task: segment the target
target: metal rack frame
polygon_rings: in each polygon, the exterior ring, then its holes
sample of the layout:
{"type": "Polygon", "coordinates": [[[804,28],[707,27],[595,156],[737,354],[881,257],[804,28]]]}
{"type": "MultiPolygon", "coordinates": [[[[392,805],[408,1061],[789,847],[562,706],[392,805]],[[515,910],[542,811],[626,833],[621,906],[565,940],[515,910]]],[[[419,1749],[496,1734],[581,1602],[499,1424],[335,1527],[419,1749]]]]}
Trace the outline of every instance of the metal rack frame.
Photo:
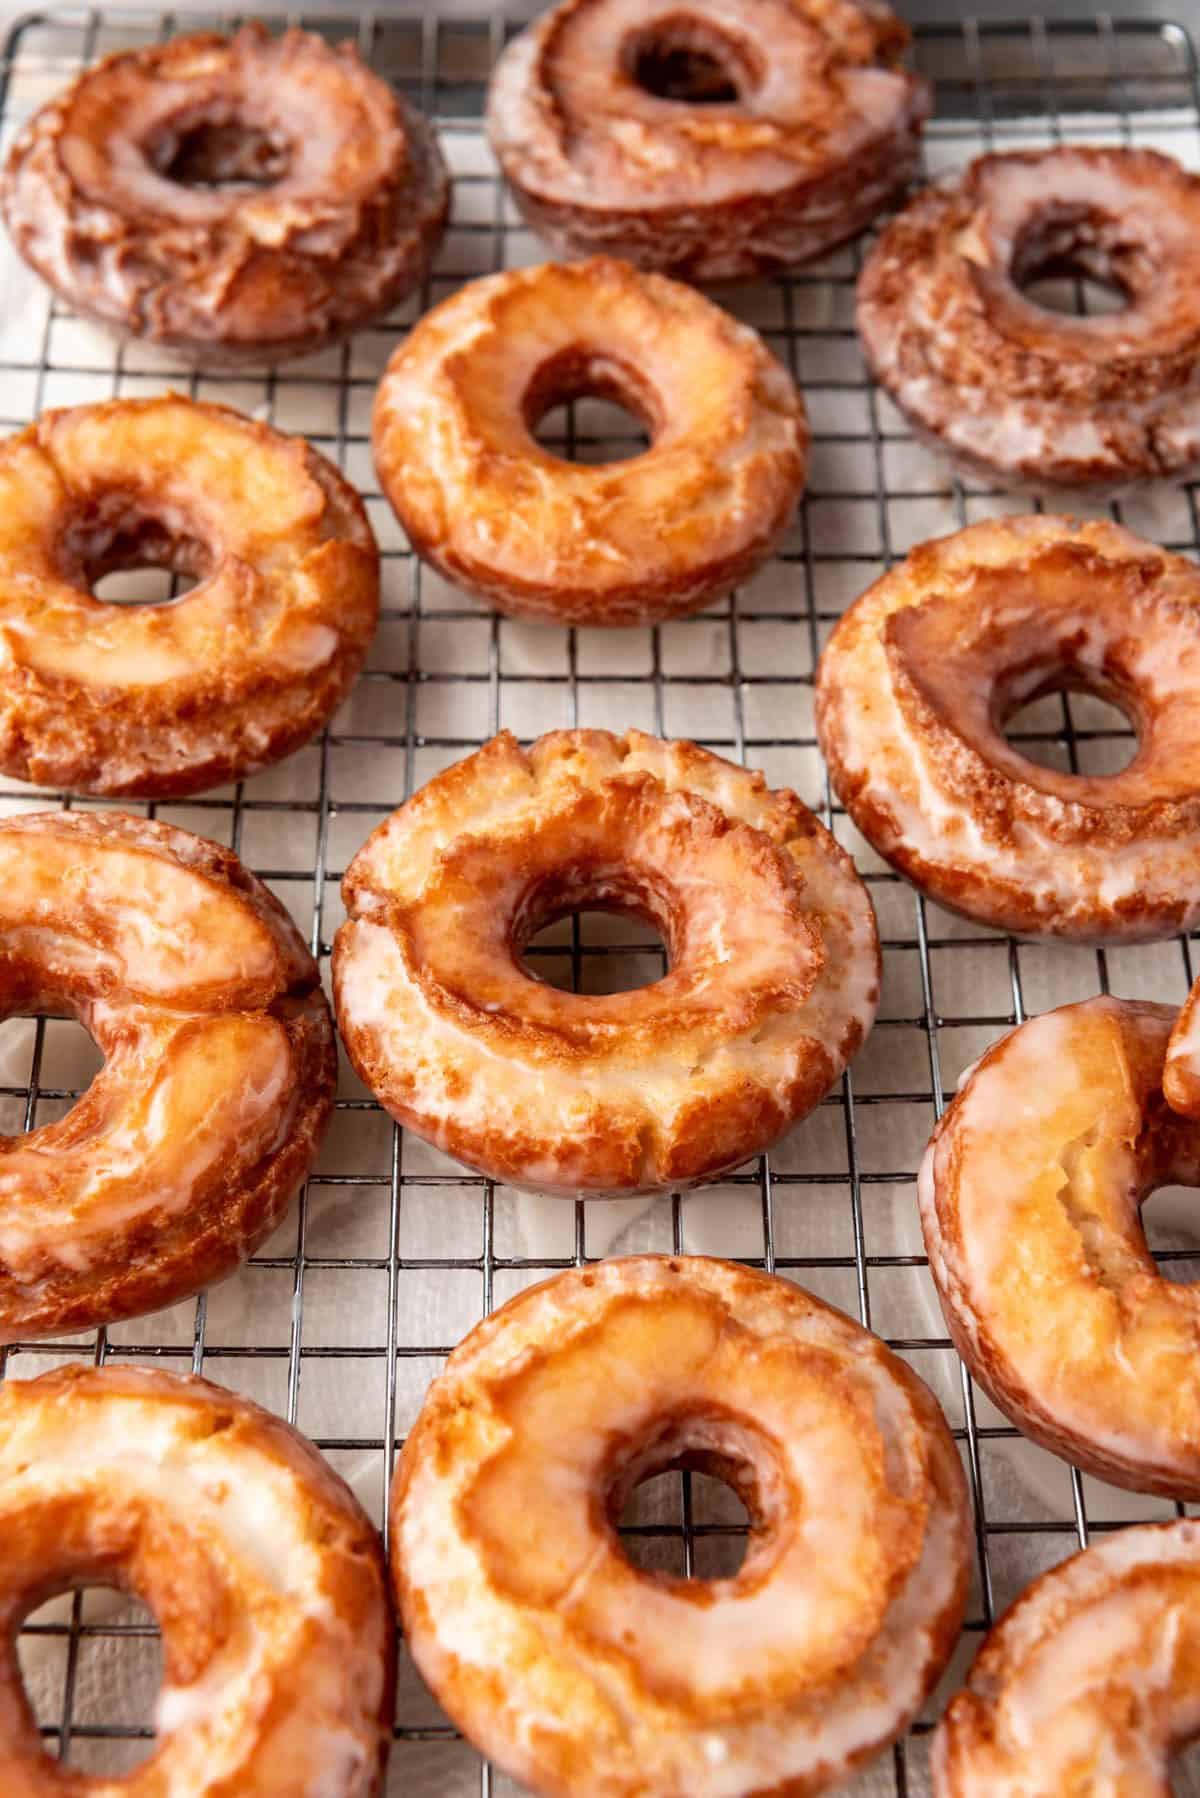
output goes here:
{"type": "MultiPolygon", "coordinates": [[[[916,1164],[895,1107],[917,1108],[923,1138],[953,1088],[952,1070],[1061,989],[1145,991],[1182,1000],[1194,972],[1188,941],[1140,952],[1030,948],[949,920],[876,861],[850,830],[819,767],[811,723],[812,673],[823,637],[847,602],[912,541],[1000,509],[1002,497],[954,480],[910,448],[901,419],[864,377],[850,307],[861,244],[808,271],[725,298],[758,325],[799,379],[814,418],[814,458],[799,525],[773,574],[693,620],[605,639],[577,631],[537,634],[455,597],[412,558],[390,521],[369,466],[366,420],[377,371],[415,307],[314,362],[238,381],[266,418],[304,429],[364,488],[384,545],[387,589],[379,643],[357,693],[318,743],[275,774],[180,805],[144,808],[230,841],[302,919],[315,953],[326,959],[337,916],[334,886],[353,847],[436,766],[470,750],[504,723],[529,736],[551,701],[560,723],[637,722],[662,733],[691,735],[798,788],[856,853],[880,910],[889,997],[871,1045],[794,1142],[721,1184],[732,1214],[760,1240],[739,1257],[832,1293],[930,1377],[935,1366],[971,1479],[978,1567],[966,1637],[972,1642],[1009,1596],[995,1570],[1004,1537],[1043,1535],[1054,1558],[1116,1523],[1096,1510],[1095,1485],[1072,1470],[1063,1514],[996,1514],[989,1496],[988,1456],[1018,1435],[982,1402],[944,1337],[903,1296],[905,1276],[919,1279],[925,1257],[886,1244],[891,1202],[911,1206],[916,1164]],[[978,1005],[957,997],[954,968],[972,950],[991,964],[978,1005]],[[837,1206],[845,1231],[840,1244],[808,1226],[837,1206]],[[307,835],[310,855],[260,853],[260,848],[307,835]]],[[[233,1382],[270,1375],[277,1408],[306,1427],[305,1394],[328,1362],[348,1359],[377,1384],[376,1429],[310,1432],[338,1466],[365,1455],[389,1470],[421,1385],[454,1343],[413,1338],[407,1280],[476,1291],[478,1316],[522,1282],[589,1258],[589,1206],[577,1205],[558,1254],[517,1252],[512,1198],[420,1149],[347,1080],[338,1100],[339,1124],[287,1227],[241,1276],[269,1290],[253,1340],[224,1340],[202,1296],[173,1335],[154,1317],[85,1339],[0,1350],[0,1373],[29,1376],[54,1357],[152,1360],[233,1382]],[[370,1342],[308,1329],[314,1288],[333,1274],[383,1295],[381,1328],[370,1342]],[[443,1203],[475,1215],[474,1243],[453,1254],[408,1245],[405,1221],[443,1203]],[[314,1240],[313,1217],[326,1191],[375,1227],[370,1252],[346,1253],[314,1240]],[[380,1141],[377,1166],[343,1162],[353,1131],[380,1141]]],[[[1200,104],[1195,50],[1183,26],[1101,16],[1086,24],[1041,19],[928,27],[918,32],[916,59],[938,82],[929,159],[942,167],[985,146],[1094,137],[1177,143],[1182,160],[1196,161],[1200,104]]],[[[473,274],[537,257],[482,150],[481,111],[487,72],[510,27],[501,14],[456,17],[361,18],[356,29],[365,56],[438,120],[457,178],[456,216],[421,309],[473,274]]],[[[172,379],[165,359],[79,335],[58,303],[47,303],[39,342],[0,361],[0,429],[14,428],[60,399],[157,390],[172,379]]],[[[105,12],[36,14],[13,25],[0,56],[0,131],[103,50],[233,16],[105,12]]],[[[148,1720],[77,1716],[79,1660],[95,1637],[150,1638],[152,1622],[92,1620],[78,1594],[67,1618],[28,1626],[66,1644],[61,1707],[41,1722],[48,1749],[83,1765],[106,1744],[145,1742],[148,1720]]],[[[645,1504],[631,1527],[646,1553],[691,1572],[740,1527],[702,1483],[682,1474],[645,1504]]],[[[444,1792],[498,1791],[505,1782],[464,1748],[407,1677],[402,1680],[392,1779],[404,1782],[411,1755],[445,1753],[444,1792]]],[[[1047,700],[1020,739],[1071,768],[1099,769],[1130,740],[1077,695],[1047,700]]],[[[54,1024],[32,1027],[27,1079],[0,1087],[13,1127],[31,1127],[77,1097],[77,1086],[55,1077],[54,1024]]],[[[578,985],[631,943],[576,919],[556,944],[535,946],[578,985]]],[[[1129,503],[1111,513],[1184,552],[1200,552],[1196,487],[1163,498],[1157,533],[1129,503]]],[[[563,453],[586,456],[619,450],[610,417],[582,405],[565,411],[563,453]]],[[[642,1219],[640,1246],[689,1249],[689,1201],[674,1198],[642,1219]]],[[[897,1795],[924,1790],[923,1724],[891,1753],[890,1779],[897,1795]]],[[[0,805],[92,803],[5,785],[0,805]]],[[[1174,1244],[1158,1252],[1180,1278],[1200,1252],[1174,1244]]],[[[342,38],[347,22],[308,14],[294,21],[342,38]]],[[[224,384],[184,370],[174,378],[201,396],[224,384]]],[[[632,953],[662,957],[643,932],[632,953]]]]}

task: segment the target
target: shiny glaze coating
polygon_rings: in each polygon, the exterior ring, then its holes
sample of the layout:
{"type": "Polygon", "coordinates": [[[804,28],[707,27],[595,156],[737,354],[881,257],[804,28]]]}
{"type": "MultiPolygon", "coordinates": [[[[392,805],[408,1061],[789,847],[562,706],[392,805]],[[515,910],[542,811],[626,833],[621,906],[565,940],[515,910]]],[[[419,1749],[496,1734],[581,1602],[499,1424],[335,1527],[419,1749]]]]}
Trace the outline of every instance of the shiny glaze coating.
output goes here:
{"type": "Polygon", "coordinates": [[[352,42],[334,48],[314,34],[292,29],[273,39],[255,22],[227,39],[206,31],[119,53],[102,60],[38,112],[17,135],[0,186],[0,206],[17,249],[72,307],[123,334],[145,337],[211,364],[275,361],[318,350],[395,305],[424,280],[448,212],[449,183],[433,128],[363,64],[352,42]]]}
{"type": "Polygon", "coordinates": [[[990,155],[973,162],[958,179],[927,189],[887,227],[865,261],[859,284],[858,325],[870,369],[914,425],[975,475],[990,476],[1010,488],[1044,487],[1115,491],[1149,479],[1181,479],[1200,464],[1200,178],[1156,151],[1076,146],[990,155]],[[1021,282],[1066,268],[1122,289],[1127,303],[1115,312],[1075,318],[1042,308],[1022,294],[1021,282]]]}
{"type": "Polygon", "coordinates": [[[1081,522],[1049,515],[995,519],[920,546],[865,593],[842,618],[820,660],[817,685],[817,729],[834,784],[855,823],[875,848],[936,901],[998,929],[1036,936],[1112,942],[1152,939],[1193,927],[1200,913],[1200,576],[1193,562],[1165,552],[1106,521],[1081,522]],[[1066,688],[1096,692],[1122,709],[1138,730],[1138,751],[1127,767],[1111,775],[1087,775],[1035,765],[1003,736],[1006,720],[1039,694],[1066,688]]]}
{"type": "Polygon", "coordinates": [[[963,1691],[952,1701],[932,1743],[934,1798],[1109,1798],[1171,1798],[1170,1757],[1200,1732],[1200,1524],[1190,1519],[1123,1530],[1104,1537],[1035,1580],[986,1638],[963,1691]]]}
{"type": "Polygon", "coordinates": [[[914,175],[929,98],[928,84],[900,66],[908,31],[886,5],[845,0],[696,0],[647,6],[646,0],[564,0],[511,41],[497,64],[488,97],[488,135],[518,205],[533,228],[560,254],[614,253],[644,267],[699,282],[752,278],[810,260],[861,230],[914,175]],[[687,99],[686,65],[699,61],[726,79],[733,98],[687,99]],[[683,64],[683,95],[662,94],[640,77],[653,62],[683,64]]]}
{"type": "Polygon", "coordinates": [[[92,1034],[107,1060],[87,1091],[64,1117],[23,1135],[0,1137],[0,1343],[85,1329],[164,1307],[233,1272],[275,1228],[311,1166],[331,1110],[336,1073],[332,1026],[314,962],[282,907],[230,852],[180,829],[116,813],[32,813],[0,821],[0,1011],[68,1011],[92,1034]]]}
{"type": "Polygon", "coordinates": [[[423,318],[394,355],[377,393],[373,441],[380,481],[416,550],[445,576],[505,611],[561,624],[642,625],[696,610],[747,578],[769,557],[793,516],[807,468],[808,428],[803,404],[791,378],[755,333],[688,288],[604,257],[577,266],[545,265],[473,281],[423,318]],[[537,444],[531,429],[554,403],[584,393],[619,400],[644,421],[652,439],[650,449],[630,460],[597,465],[568,462],[537,444]]]}
{"type": "Polygon", "coordinates": [[[878,997],[879,953],[873,910],[849,858],[795,795],[690,743],[579,730],[549,733],[524,752],[508,732],[436,777],[374,832],[347,871],[343,889],[348,916],[334,947],[334,994],[343,1041],[358,1073],[393,1116],[458,1159],[514,1186],[564,1195],[613,1196],[694,1185],[763,1151],[822,1098],[870,1029],[878,997]],[[521,950],[546,922],[590,905],[642,916],[661,930],[672,963],[666,977],[640,990],[595,997],[562,992],[534,978],[520,963],[521,950]]]}
{"type": "Polygon", "coordinates": [[[968,1511],[962,1466],[931,1392],[879,1339],[788,1281],[716,1260],[645,1256],[574,1269],[522,1293],[472,1330],[433,1385],[399,1462],[392,1495],[391,1561],[408,1647],[439,1700],[482,1751],[538,1793],[616,1798],[740,1798],[769,1793],[796,1798],[828,1789],[902,1732],[935,1682],[956,1639],[966,1597],[968,1511]],[[691,1580],[639,1570],[624,1556],[614,1529],[636,1485],[678,1464],[717,1474],[735,1487],[752,1517],[744,1564],[732,1578],[691,1580]]]}
{"type": "Polygon", "coordinates": [[[1168,1109],[1162,1093],[1164,1056],[1176,1014],[1167,1007],[1105,996],[1035,1017],[1001,1040],[971,1071],[934,1132],[919,1178],[921,1217],[932,1271],[952,1337],[973,1375],[1026,1435],[1106,1481],[1183,1500],[1200,1500],[1200,1384],[1195,1363],[1200,1292],[1162,1276],[1146,1244],[1138,1209],[1152,1191],[1167,1184],[1200,1185],[1200,1126],[1168,1109]]]}
{"type": "Polygon", "coordinates": [[[85,1792],[93,1798],[377,1798],[390,1738],[394,1649],[386,1573],[379,1536],[347,1487],[301,1434],[249,1401],[205,1380],[111,1363],[100,1369],[73,1365],[0,1386],[0,1785],[7,1798],[60,1798],[85,1792]],[[22,1686],[14,1639],[24,1617],[52,1594],[86,1584],[118,1587],[136,1594],[153,1610],[163,1631],[164,1674],[155,1716],[158,1740],[147,1760],[122,1778],[87,1777],[47,1756],[22,1686]]]}
{"type": "Polygon", "coordinates": [[[294,751],[319,731],[348,691],[365,658],[378,615],[379,555],[361,500],[330,462],[305,444],[228,409],[169,395],[53,411],[0,445],[0,769],[19,778],[84,792],[152,797],[195,793],[245,776],[294,751]],[[95,598],[90,585],[110,570],[153,563],[198,577],[198,584],[178,600],[132,607],[95,598]]]}

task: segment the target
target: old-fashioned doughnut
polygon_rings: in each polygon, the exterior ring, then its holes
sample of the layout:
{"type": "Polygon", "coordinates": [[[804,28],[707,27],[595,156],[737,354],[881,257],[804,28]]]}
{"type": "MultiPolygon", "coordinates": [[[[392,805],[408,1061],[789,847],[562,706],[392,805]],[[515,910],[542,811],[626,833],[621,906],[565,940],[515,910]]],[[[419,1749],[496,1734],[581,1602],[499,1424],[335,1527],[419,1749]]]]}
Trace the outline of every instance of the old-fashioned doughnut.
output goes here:
{"type": "Polygon", "coordinates": [[[315,34],[292,29],[273,39],[255,22],[227,38],[204,31],[108,56],[37,112],[16,138],[0,186],[0,207],[18,251],[73,308],[122,333],[148,338],[212,364],[275,361],[317,350],[392,307],[423,281],[446,220],[450,185],[430,123],[366,68],[349,41],[334,48],[315,34]]]}
{"type": "Polygon", "coordinates": [[[951,1335],[976,1379],[1026,1435],[1104,1479],[1135,1490],[1200,1501],[1200,1390],[1191,1372],[1200,1317],[1200,1293],[1161,1276],[1146,1244],[1138,1209],[1153,1190],[1166,1184],[1200,1185],[1200,1125],[1176,1116],[1163,1102],[1163,1065],[1175,1013],[1168,1007],[1102,997],[1034,1017],[993,1047],[971,1072],[934,1132],[919,1179],[921,1216],[931,1267],[951,1335]]]}
{"type": "Polygon", "coordinates": [[[561,254],[609,252],[646,267],[700,282],[749,278],[807,261],[861,230],[913,176],[929,101],[928,84],[899,65],[910,36],[898,17],[876,0],[604,0],[564,0],[513,39],[497,63],[486,110],[491,143],[523,216],[561,254]]]}
{"type": "Polygon", "coordinates": [[[65,1010],[89,1030],[107,1060],[89,1088],[66,1116],[23,1135],[0,1137],[0,1342],[65,1333],[164,1307],[231,1273],[277,1225],[311,1165],[331,1108],[336,1071],[331,1021],[314,962],[280,904],[228,850],[176,828],[122,814],[32,813],[0,820],[0,1014],[65,1010]]]}
{"type": "Polygon", "coordinates": [[[871,370],[915,427],[972,472],[996,478],[1004,486],[1116,490],[1150,478],[1183,478],[1200,463],[1200,178],[1153,150],[1072,146],[982,156],[956,180],[928,189],[888,226],[866,260],[859,283],[857,323],[871,370]],[[1022,293],[1022,285],[1041,275],[1065,271],[1087,274],[1122,291],[1126,304],[1118,311],[1076,318],[1042,308],[1022,293]]]}
{"type": "Polygon", "coordinates": [[[521,1294],[473,1329],[431,1389],[399,1463],[392,1495],[392,1570],[408,1644],[419,1669],[459,1727],[513,1777],[542,1794],[604,1793],[607,1798],[727,1798],[825,1791],[902,1732],[935,1682],[957,1637],[966,1593],[968,1512],[961,1463],[929,1389],[876,1337],[788,1281],[717,1260],[644,1256],[572,1270],[521,1294]],[[747,1558],[734,1577],[697,1581],[637,1569],[622,1552],[615,1528],[636,1485],[671,1466],[696,1467],[733,1484],[751,1516],[747,1558]]]}
{"type": "Polygon", "coordinates": [[[1200,1732],[1200,1524],[1190,1519],[1123,1530],[1098,1540],[1034,1581],[986,1638],[963,1690],[952,1701],[932,1741],[934,1798],[1100,1798],[1170,1798],[1169,1759],[1200,1732]]]}
{"type": "Polygon", "coordinates": [[[1200,576],[1193,562],[1165,552],[1108,522],[1031,515],[991,520],[921,546],[868,590],[839,622],[820,661],[817,684],[817,727],[835,787],[860,832],[916,885],[941,903],[1000,930],[1089,941],[1136,941],[1191,928],[1200,917],[1200,576]],[[1003,735],[1005,721],[1039,694],[1073,688],[1101,695],[1122,710],[1138,731],[1138,751],[1125,769],[1102,777],[1049,768],[1029,762],[1003,735]]]}
{"type": "Polygon", "coordinates": [[[524,752],[507,732],[433,779],[373,833],[347,870],[343,890],[348,916],[334,943],[334,989],[341,1033],[353,1065],[383,1105],[408,1128],[494,1178],[529,1190],[597,1196],[678,1188],[709,1179],[766,1149],[824,1096],[873,1023],[880,977],[873,907],[849,857],[793,794],[690,743],[576,729],[549,733],[524,752]],[[546,923],[587,906],[642,916],[661,930],[671,960],[668,975],[646,988],[599,997],[567,993],[540,982],[521,965],[521,950],[546,923]]]}
{"type": "Polygon", "coordinates": [[[0,766],[7,775],[77,791],[150,797],[191,793],[242,777],[296,750],[322,728],[353,682],[366,655],[378,613],[379,555],[360,498],[329,462],[304,443],[224,408],[171,395],[53,411],[0,445],[0,766]],[[177,600],[134,606],[98,600],[90,585],[109,571],[154,563],[198,578],[196,587],[177,600]]]}
{"type": "Polygon", "coordinates": [[[394,355],[380,386],[374,413],[374,446],[380,481],[416,550],[444,575],[505,611],[566,624],[643,625],[697,609],[748,577],[768,558],[791,519],[807,473],[808,428],[803,403],[789,375],[754,332],[688,288],[601,257],[577,266],[548,265],[491,276],[469,284],[424,317],[394,355]],[[596,465],[569,462],[538,444],[531,430],[553,405],[585,394],[618,400],[645,423],[651,447],[631,460],[596,465]]]}
{"type": "Polygon", "coordinates": [[[394,1646],[384,1558],[377,1533],[346,1486],[300,1433],[248,1400],[200,1379],[137,1366],[74,1366],[0,1386],[0,1787],[7,1798],[38,1798],[84,1790],[147,1798],[258,1798],[377,1798],[390,1739],[394,1646]],[[15,1650],[15,1634],[25,1616],[55,1593],[88,1583],[123,1588],[142,1598],[161,1624],[165,1666],[155,1719],[158,1741],[149,1759],[121,1779],[88,1779],[47,1758],[25,1693],[15,1650]]]}

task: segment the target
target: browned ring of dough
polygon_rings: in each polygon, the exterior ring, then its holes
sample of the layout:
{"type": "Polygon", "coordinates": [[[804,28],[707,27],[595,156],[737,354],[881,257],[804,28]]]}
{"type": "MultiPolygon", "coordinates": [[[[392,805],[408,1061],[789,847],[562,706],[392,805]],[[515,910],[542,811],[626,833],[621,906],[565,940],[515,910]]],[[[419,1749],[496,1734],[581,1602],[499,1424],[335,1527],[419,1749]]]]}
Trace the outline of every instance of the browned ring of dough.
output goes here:
{"type": "Polygon", "coordinates": [[[0,769],[20,778],[83,792],[152,797],[193,793],[251,774],[293,752],[319,732],[349,689],[366,656],[378,614],[379,556],[361,500],[330,462],[307,445],[228,409],[171,395],[53,411],[0,445],[0,769]],[[110,570],[150,562],[198,576],[198,584],[178,600],[134,607],[101,601],[89,584],[110,570]]]}
{"type": "Polygon", "coordinates": [[[966,1598],[969,1512],[960,1458],[932,1393],[880,1340],[790,1282],[711,1258],[642,1256],[572,1270],[522,1293],[470,1332],[430,1391],[398,1465],[391,1501],[393,1575],[409,1648],[436,1695],[471,1739],[525,1785],[556,1798],[587,1792],[614,1798],[738,1798],[814,1794],[835,1785],[901,1733],[931,1689],[956,1640],[966,1598]],[[732,1578],[690,1580],[638,1570],[623,1553],[614,1528],[639,1482],[679,1464],[718,1474],[737,1488],[752,1517],[744,1564],[732,1578]]]}
{"type": "Polygon", "coordinates": [[[884,4],[827,0],[564,0],[511,41],[497,65],[487,101],[489,137],[522,214],[559,254],[617,254],[640,266],[699,282],[752,278],[810,260],[863,228],[913,176],[930,101],[928,84],[899,65],[910,34],[884,4]],[[650,90],[698,73],[697,62],[724,77],[737,96],[700,103],[650,90]],[[643,84],[638,72],[657,60],[660,79],[643,84]]]}
{"type": "Polygon", "coordinates": [[[994,519],[920,546],[862,595],[841,620],[819,660],[816,725],[835,788],[859,830],[922,891],[983,924],[1032,936],[1119,942],[1151,939],[1192,927],[1200,916],[1200,585],[1197,567],[1108,522],[1039,515],[994,519]],[[1087,775],[1039,766],[1004,738],[1005,721],[1040,693],[1078,687],[1112,700],[1135,724],[1140,744],[1128,766],[1112,775],[1087,775]]]}
{"type": "Polygon", "coordinates": [[[395,1645],[382,1549],[377,1533],[349,1489],[301,1434],[247,1399],[204,1380],[143,1367],[68,1367],[0,1386],[0,1787],[7,1798],[50,1798],[98,1790],[131,1798],[233,1798],[378,1798],[390,1738],[395,1645]],[[23,1618],[49,1596],[88,1583],[121,1588],[145,1600],[162,1626],[164,1673],[156,1714],[158,1742],[147,1760],[122,1778],[98,1780],[64,1768],[46,1755],[23,1686],[14,1640],[23,1618]]]}
{"type": "Polygon", "coordinates": [[[858,325],[870,369],[916,428],[975,475],[990,476],[1007,486],[1115,490],[1149,479],[1182,479],[1200,464],[1200,178],[1153,150],[1073,146],[990,155],[973,162],[957,179],[927,189],[887,227],[866,260],[858,288],[858,325]],[[1077,318],[1044,309],[1021,294],[1023,279],[1064,268],[1082,270],[1123,290],[1128,303],[1118,312],[1077,318]]]}
{"type": "Polygon", "coordinates": [[[40,110],[17,136],[0,183],[0,206],[18,251],[70,305],[107,326],[175,348],[211,364],[274,361],[316,351],[392,307],[423,282],[449,212],[449,183],[435,134],[428,122],[364,66],[352,42],[333,47],[317,35],[293,29],[273,39],[255,22],[228,39],[205,32],[115,54],[101,61],[40,110]]]}
{"type": "Polygon", "coordinates": [[[447,577],[504,611],[562,624],[642,625],[694,611],[749,577],[772,553],[795,512],[807,469],[808,429],[804,405],[789,375],[753,331],[689,288],[604,257],[574,267],[550,264],[473,281],[424,317],[394,355],[377,392],[373,430],[379,480],[418,553],[447,577]],[[617,399],[645,422],[653,441],[647,451],[627,461],[592,465],[566,461],[539,445],[531,429],[552,405],[583,393],[617,399]]]}
{"type": "Polygon", "coordinates": [[[0,1343],[76,1331],[162,1308],[233,1272],[276,1227],[312,1164],[331,1110],[337,1070],[332,1025],[315,964],[281,905],[231,852],[182,830],[122,814],[34,813],[0,821],[0,1014],[64,1009],[80,1020],[106,1055],[105,1066],[67,1116],[24,1135],[0,1137],[0,1343]]]}

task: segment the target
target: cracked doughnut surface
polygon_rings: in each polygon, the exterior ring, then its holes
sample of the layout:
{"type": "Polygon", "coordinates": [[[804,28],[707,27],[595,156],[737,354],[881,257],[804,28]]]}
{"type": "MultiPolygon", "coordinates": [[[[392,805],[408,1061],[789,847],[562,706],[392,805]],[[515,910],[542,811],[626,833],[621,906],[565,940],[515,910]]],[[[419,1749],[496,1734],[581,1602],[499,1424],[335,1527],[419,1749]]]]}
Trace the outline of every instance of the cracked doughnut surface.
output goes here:
{"type": "Polygon", "coordinates": [[[986,1638],[963,1691],[953,1699],[932,1741],[934,1798],[1066,1798],[1112,1794],[1125,1798],[1171,1798],[1170,1757],[1200,1733],[1200,1525],[1191,1519],[1121,1530],[1100,1539],[1034,1581],[986,1638]]]}
{"type": "Polygon", "coordinates": [[[106,1798],[377,1798],[390,1737],[395,1645],[381,1543],[350,1490],[299,1432],[244,1398],[198,1378],[112,1363],[101,1368],[73,1365],[0,1386],[0,1782],[6,1798],[43,1798],[83,1792],[106,1798]],[[162,1629],[164,1672],[155,1720],[158,1741],[148,1759],[122,1778],[86,1777],[48,1757],[24,1691],[14,1641],[23,1618],[51,1595],[87,1583],[132,1591],[153,1610],[162,1629]]]}
{"type": "Polygon", "coordinates": [[[226,408],[170,395],[52,411],[0,444],[0,767],[8,775],[74,791],[152,797],[193,793],[245,776],[295,751],[322,728],[350,687],[366,656],[378,613],[379,557],[361,500],[330,462],[306,445],[226,408]],[[197,577],[197,586],[174,601],[134,606],[94,598],[90,585],[108,571],[154,563],[197,577]]]}
{"type": "Polygon", "coordinates": [[[105,1066],[66,1116],[22,1135],[0,1137],[0,1342],[67,1333],[157,1310],[233,1272],[276,1227],[312,1164],[331,1109],[336,1072],[332,1025],[315,964],[282,907],[229,851],[179,829],[122,814],[33,813],[0,821],[0,1013],[68,1011],[88,1030],[105,1056],[105,1066]]]}
{"type": "Polygon", "coordinates": [[[757,335],[692,290],[603,257],[575,266],[549,264],[472,281],[422,319],[393,356],[377,393],[373,431],[379,478],[415,549],[448,579],[477,593],[501,610],[561,624],[642,625],[696,610],[749,577],[770,556],[791,520],[805,480],[809,437],[804,405],[791,378],[757,335]],[[540,418],[559,401],[584,394],[618,400],[643,421],[653,441],[644,453],[618,463],[574,464],[541,447],[531,432],[540,418]]]}
{"type": "Polygon", "coordinates": [[[431,125],[364,66],[353,43],[331,46],[315,34],[292,29],[275,38],[254,22],[229,39],[205,31],[109,56],[37,112],[17,136],[0,183],[0,208],[19,253],[73,308],[118,331],[149,339],[212,364],[273,361],[317,351],[398,303],[423,280],[447,218],[450,184],[431,125]]]}
{"type": "Polygon", "coordinates": [[[820,660],[817,682],[817,729],[835,787],[861,833],[917,886],[939,902],[997,929],[1035,936],[1116,942],[1152,939],[1193,927],[1200,913],[1200,576],[1193,561],[1169,554],[1109,522],[1040,516],[998,518],[920,546],[863,594],[839,622],[820,660]],[[1114,775],[1088,775],[1035,765],[1003,736],[1008,718],[1043,693],[1075,688],[1101,695],[1122,710],[1138,730],[1138,753],[1114,775]]]}
{"type": "Polygon", "coordinates": [[[446,1152],[508,1185],[565,1195],[617,1195],[692,1185],[760,1153],[819,1102],[870,1029],[878,997],[879,953],[873,910],[850,859],[792,792],[768,790],[762,777],[687,743],[579,730],[549,733],[524,752],[507,732],[436,777],[372,834],[347,871],[343,889],[348,916],[334,948],[334,991],[342,1037],[356,1070],[393,1117],[446,1152]],[[661,929],[671,961],[667,976],[644,989],[594,997],[558,991],[521,967],[520,952],[547,922],[589,905],[644,917],[661,929]]]}
{"type": "Polygon", "coordinates": [[[545,1794],[593,1793],[608,1798],[727,1798],[824,1792],[902,1732],[935,1682],[956,1639],[966,1595],[968,1510],[962,1467],[941,1413],[929,1390],[879,1339],[788,1281],[717,1260],[642,1256],[573,1270],[522,1293],[470,1332],[433,1385],[400,1459],[392,1494],[392,1568],[406,1637],[419,1669],[463,1732],[523,1784],[545,1794]],[[623,1554],[615,1527],[635,1486],[679,1464],[714,1473],[736,1487],[752,1518],[746,1558],[734,1577],[695,1581],[637,1569],[623,1554]]]}
{"type": "Polygon", "coordinates": [[[1027,1436],[1101,1478],[1132,1489],[1187,1500],[1200,1500],[1200,1388],[1195,1351],[1200,1305],[1198,1289],[1163,1278],[1147,1247],[1138,1209],[1153,1190],[1168,1184],[1200,1185],[1200,1126],[1171,1112],[1163,1098],[1164,1058],[1176,1015],[1169,1007],[1101,997],[1032,1018],[995,1045],[968,1075],[934,1132],[918,1179],[921,1216],[932,1271],[951,1335],[975,1378],[1027,1436]]]}
{"type": "Polygon", "coordinates": [[[885,5],[837,0],[564,0],[512,40],[495,67],[487,108],[490,141],[523,215],[558,254],[607,253],[696,282],[748,279],[808,261],[862,230],[916,170],[929,86],[900,65],[909,31],[885,5]]]}
{"type": "Polygon", "coordinates": [[[1062,146],[983,156],[957,178],[927,189],[888,225],[866,259],[858,288],[858,328],[871,370],[917,430],[975,474],[993,477],[1004,485],[1115,491],[1148,479],[1184,479],[1200,462],[1200,179],[1157,151],[1062,146]],[[1126,304],[1115,312],[1073,318],[1038,306],[1021,292],[1022,281],[1064,271],[1086,274],[1121,290],[1126,304]]]}

